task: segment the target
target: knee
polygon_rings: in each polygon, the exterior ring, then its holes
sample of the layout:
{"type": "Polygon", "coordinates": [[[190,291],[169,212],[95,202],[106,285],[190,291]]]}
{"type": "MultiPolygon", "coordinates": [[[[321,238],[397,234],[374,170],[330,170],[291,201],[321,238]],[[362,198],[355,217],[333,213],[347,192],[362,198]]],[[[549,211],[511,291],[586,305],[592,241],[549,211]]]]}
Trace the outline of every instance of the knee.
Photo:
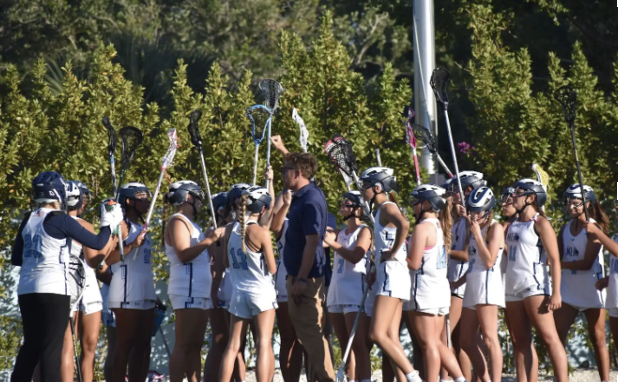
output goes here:
{"type": "Polygon", "coordinates": [[[484,344],[490,352],[495,349],[493,348],[496,347],[500,347],[499,341],[497,337],[493,333],[490,335],[483,335],[483,342],[484,344]]]}
{"type": "Polygon", "coordinates": [[[532,344],[532,337],[527,335],[519,335],[513,337],[513,341],[514,349],[515,349],[521,352],[530,351],[532,344]]]}
{"type": "Polygon", "coordinates": [[[386,339],[387,338],[387,334],[383,332],[378,331],[374,329],[370,333],[369,337],[370,341],[381,346],[386,339]]]}
{"type": "Polygon", "coordinates": [[[462,349],[467,350],[472,349],[475,345],[476,347],[476,342],[474,337],[469,335],[462,335],[459,339],[459,344],[462,349]]]}
{"type": "Polygon", "coordinates": [[[98,339],[98,336],[87,336],[83,338],[82,343],[82,349],[84,353],[87,353],[94,354],[96,351],[98,339]]]}

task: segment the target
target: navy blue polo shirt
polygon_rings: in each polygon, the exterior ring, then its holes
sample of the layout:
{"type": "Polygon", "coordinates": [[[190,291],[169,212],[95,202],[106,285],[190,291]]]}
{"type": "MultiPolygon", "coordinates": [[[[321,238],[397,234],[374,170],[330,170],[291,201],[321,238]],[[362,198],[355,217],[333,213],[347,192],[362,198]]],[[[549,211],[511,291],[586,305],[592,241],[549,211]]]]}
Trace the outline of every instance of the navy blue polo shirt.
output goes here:
{"type": "Polygon", "coordinates": [[[307,277],[310,278],[316,278],[324,275],[324,268],[326,261],[324,249],[321,245],[325,235],[327,224],[327,207],[325,197],[321,189],[311,182],[294,194],[288,214],[288,227],[285,238],[285,243],[283,260],[288,274],[292,276],[298,276],[302,261],[307,235],[319,235],[320,240],[316,250],[316,257],[312,268],[307,277]]]}

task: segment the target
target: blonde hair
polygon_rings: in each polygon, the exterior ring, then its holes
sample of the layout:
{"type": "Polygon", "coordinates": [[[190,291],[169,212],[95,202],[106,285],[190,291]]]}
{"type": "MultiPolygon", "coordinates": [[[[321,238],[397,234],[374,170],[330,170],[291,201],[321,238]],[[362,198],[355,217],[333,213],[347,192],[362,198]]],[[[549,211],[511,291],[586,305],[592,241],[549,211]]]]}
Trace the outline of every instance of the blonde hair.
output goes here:
{"type": "Polygon", "coordinates": [[[447,251],[451,248],[452,234],[451,229],[453,225],[453,221],[451,213],[452,204],[446,202],[446,206],[440,212],[438,218],[443,231],[443,235],[445,247],[447,251]]]}
{"type": "Polygon", "coordinates": [[[61,203],[59,201],[55,201],[53,202],[45,202],[39,203],[36,205],[36,209],[43,208],[49,208],[58,210],[62,209],[61,203]]]}
{"type": "Polygon", "coordinates": [[[247,223],[246,208],[246,204],[248,199],[248,195],[244,195],[240,198],[242,199],[241,209],[239,219],[239,221],[241,225],[241,236],[242,250],[245,254],[246,252],[246,231],[247,223]]]}

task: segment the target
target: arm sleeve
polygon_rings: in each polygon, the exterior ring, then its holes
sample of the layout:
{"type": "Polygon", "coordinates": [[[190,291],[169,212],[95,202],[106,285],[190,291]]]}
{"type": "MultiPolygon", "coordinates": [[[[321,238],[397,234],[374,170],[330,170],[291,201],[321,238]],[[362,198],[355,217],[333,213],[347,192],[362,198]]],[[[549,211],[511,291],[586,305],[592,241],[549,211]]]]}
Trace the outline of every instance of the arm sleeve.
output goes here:
{"type": "Polygon", "coordinates": [[[303,236],[312,235],[321,235],[323,230],[326,227],[321,227],[323,221],[323,217],[324,213],[318,206],[312,203],[307,203],[303,205],[302,215],[303,223],[303,236]]]}
{"type": "Polygon", "coordinates": [[[58,214],[45,219],[44,228],[47,234],[57,239],[63,239],[69,237],[87,247],[96,250],[102,250],[108,242],[111,234],[110,227],[103,227],[98,235],[96,235],[86,229],[77,221],[68,215],[64,214],[58,214]]]}
{"type": "Polygon", "coordinates": [[[12,248],[11,255],[11,264],[17,266],[21,266],[23,263],[23,258],[24,242],[22,232],[30,217],[30,212],[24,218],[24,219],[21,223],[19,228],[12,248]]]}

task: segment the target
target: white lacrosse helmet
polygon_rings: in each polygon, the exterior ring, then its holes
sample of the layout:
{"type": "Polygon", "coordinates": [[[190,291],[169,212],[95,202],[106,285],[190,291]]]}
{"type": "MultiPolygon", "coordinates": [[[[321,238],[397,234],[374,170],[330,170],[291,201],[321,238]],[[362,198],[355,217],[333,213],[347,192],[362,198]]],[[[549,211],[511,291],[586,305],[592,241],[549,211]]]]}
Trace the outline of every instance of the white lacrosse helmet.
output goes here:
{"type": "Polygon", "coordinates": [[[399,188],[396,182],[396,178],[393,176],[394,170],[390,168],[386,167],[372,167],[365,170],[361,175],[360,179],[361,181],[370,183],[372,186],[377,184],[381,185],[384,192],[388,192],[393,191],[398,192],[399,188]]]}
{"type": "MultiPolygon", "coordinates": [[[[483,173],[475,171],[460,171],[459,174],[459,180],[461,184],[462,189],[464,190],[468,187],[472,187],[474,189],[486,186],[487,182],[482,178],[484,177],[483,173]]],[[[454,185],[458,185],[457,182],[454,182],[454,185]]]]}
{"type": "Polygon", "coordinates": [[[487,187],[480,187],[473,190],[468,196],[466,200],[466,206],[469,211],[477,213],[491,211],[489,210],[493,209],[496,203],[496,199],[491,189],[487,187]]]}
{"type": "Polygon", "coordinates": [[[67,206],[69,210],[76,210],[82,207],[83,202],[83,198],[81,190],[75,182],[69,181],[66,188],[67,206]]]}
{"type": "Polygon", "coordinates": [[[422,202],[426,200],[430,202],[433,211],[438,212],[443,209],[446,205],[446,200],[443,198],[447,191],[443,188],[435,185],[427,184],[418,185],[410,195],[412,199],[412,204],[415,205],[422,202]]]}
{"type": "MultiPolygon", "coordinates": [[[[570,198],[575,198],[583,200],[582,194],[579,183],[576,183],[569,186],[563,195],[565,201],[570,198]]],[[[587,185],[583,185],[584,191],[585,191],[586,201],[592,202],[596,201],[596,196],[594,192],[593,188],[587,185]]]]}
{"type": "Polygon", "coordinates": [[[247,202],[247,209],[253,213],[257,213],[261,211],[264,206],[266,209],[270,209],[272,198],[268,192],[266,188],[259,186],[252,186],[242,192],[242,196],[248,195],[247,202]]]}

